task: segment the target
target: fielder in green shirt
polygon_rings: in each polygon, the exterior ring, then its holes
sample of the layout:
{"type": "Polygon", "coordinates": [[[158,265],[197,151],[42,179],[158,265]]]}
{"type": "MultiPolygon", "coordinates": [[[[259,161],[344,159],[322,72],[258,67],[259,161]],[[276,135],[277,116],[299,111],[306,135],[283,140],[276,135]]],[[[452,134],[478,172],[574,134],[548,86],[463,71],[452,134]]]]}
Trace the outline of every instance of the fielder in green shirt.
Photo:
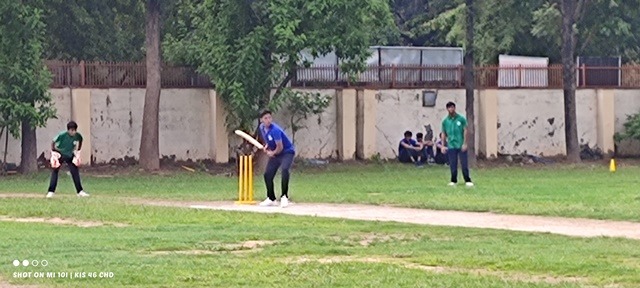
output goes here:
{"type": "Polygon", "coordinates": [[[468,165],[467,142],[467,122],[465,117],[456,113],[456,108],[455,103],[449,101],[446,105],[448,114],[443,120],[442,125],[443,137],[442,152],[448,156],[451,173],[451,181],[448,185],[453,186],[457,185],[458,160],[460,160],[463,176],[467,186],[471,188],[474,184],[471,180],[468,165]]]}
{"type": "Polygon", "coordinates": [[[53,197],[57,186],[58,176],[61,164],[66,163],[69,168],[76,190],[78,197],[85,197],[90,196],[83,189],[81,183],[78,167],[80,163],[80,150],[82,147],[83,137],[77,130],[78,126],[76,122],[72,121],[67,124],[67,130],[61,132],[55,136],[51,144],[52,158],[52,171],[49,188],[46,197],[49,198],[53,197]]]}

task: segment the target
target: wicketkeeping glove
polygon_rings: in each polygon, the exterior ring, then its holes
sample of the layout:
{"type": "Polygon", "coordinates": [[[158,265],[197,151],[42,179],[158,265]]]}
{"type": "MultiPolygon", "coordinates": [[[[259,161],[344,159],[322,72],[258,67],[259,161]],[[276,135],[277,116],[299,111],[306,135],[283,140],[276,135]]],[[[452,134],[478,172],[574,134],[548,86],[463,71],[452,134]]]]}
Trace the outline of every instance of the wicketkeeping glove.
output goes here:
{"type": "Polygon", "coordinates": [[[77,166],[80,166],[81,164],[80,151],[74,151],[74,158],[72,159],[72,163],[77,166]]]}
{"type": "Polygon", "coordinates": [[[52,151],[51,155],[50,162],[51,167],[55,169],[60,167],[60,163],[59,159],[61,158],[61,154],[57,152],[53,151],[52,151]]]}

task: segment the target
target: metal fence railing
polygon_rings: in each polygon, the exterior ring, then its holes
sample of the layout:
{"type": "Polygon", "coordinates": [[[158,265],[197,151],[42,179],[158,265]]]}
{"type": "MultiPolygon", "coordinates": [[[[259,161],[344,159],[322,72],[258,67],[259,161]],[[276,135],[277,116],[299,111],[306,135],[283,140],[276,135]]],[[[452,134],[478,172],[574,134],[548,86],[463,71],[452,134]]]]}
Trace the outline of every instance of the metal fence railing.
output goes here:
{"type": "MultiPolygon", "coordinates": [[[[364,72],[350,77],[336,65],[299,67],[290,83],[292,87],[356,87],[381,88],[463,88],[465,83],[464,66],[369,65],[364,72]]],[[[144,62],[79,62],[47,61],[47,65],[53,76],[52,87],[122,88],[146,87],[146,68],[144,62]]],[[[475,88],[547,88],[558,89],[563,87],[562,66],[555,64],[547,66],[512,66],[508,67],[488,66],[474,67],[475,88]]],[[[576,84],[578,88],[640,88],[640,65],[628,65],[619,67],[578,67],[576,71],[577,79],[576,84]]],[[[162,88],[212,88],[213,84],[206,76],[199,74],[191,67],[163,65],[161,77],[162,88]]]]}
{"type": "MultiPolygon", "coordinates": [[[[465,83],[464,66],[397,66],[370,66],[362,73],[349,80],[336,66],[299,68],[296,76],[292,82],[292,86],[299,87],[362,86],[376,88],[415,88],[419,87],[432,88],[463,88],[465,83]]],[[[474,68],[474,78],[476,88],[541,88],[562,89],[563,85],[562,65],[551,65],[542,67],[528,66],[503,67],[493,66],[480,66],[474,68]]],[[[629,65],[620,67],[580,67],[576,69],[577,84],[577,88],[640,88],[640,66],[629,65]]]]}
{"type": "MultiPolygon", "coordinates": [[[[87,62],[47,61],[46,64],[53,75],[53,80],[51,86],[55,88],[66,87],[107,88],[137,88],[146,86],[146,65],[142,62],[87,62]]],[[[213,87],[208,77],[198,74],[192,67],[173,66],[163,65],[161,75],[161,86],[164,88],[208,88],[213,87]]]]}

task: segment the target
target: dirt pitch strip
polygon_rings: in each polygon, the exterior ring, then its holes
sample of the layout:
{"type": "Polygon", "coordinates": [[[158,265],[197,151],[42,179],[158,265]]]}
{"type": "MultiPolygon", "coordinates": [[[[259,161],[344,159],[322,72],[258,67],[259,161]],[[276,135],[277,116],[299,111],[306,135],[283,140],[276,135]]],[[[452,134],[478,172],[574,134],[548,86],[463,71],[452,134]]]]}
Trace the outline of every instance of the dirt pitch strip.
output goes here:
{"type": "Polygon", "coordinates": [[[384,206],[348,204],[304,203],[295,203],[286,208],[274,207],[261,207],[254,205],[238,205],[232,202],[191,202],[154,200],[135,200],[134,203],[158,206],[183,207],[224,211],[233,211],[259,213],[277,213],[300,216],[308,216],[370,221],[396,222],[426,225],[493,229],[528,232],[547,233],[577,237],[616,237],[640,240],[640,223],[621,221],[597,220],[590,219],[498,214],[486,212],[471,212],[449,211],[405,208],[384,206]]]}
{"type": "MultiPolygon", "coordinates": [[[[188,201],[158,200],[134,198],[124,198],[129,203],[141,205],[190,208],[197,209],[259,213],[277,213],[291,215],[370,221],[395,222],[426,225],[460,227],[504,230],[555,234],[576,237],[614,237],[640,240],[640,223],[636,222],[555,217],[499,214],[487,212],[469,212],[419,209],[371,205],[349,204],[309,203],[292,203],[288,208],[272,207],[260,207],[256,205],[239,205],[229,201],[188,201]]],[[[44,200],[44,195],[29,193],[1,193],[0,198],[40,198],[44,200]]]]}

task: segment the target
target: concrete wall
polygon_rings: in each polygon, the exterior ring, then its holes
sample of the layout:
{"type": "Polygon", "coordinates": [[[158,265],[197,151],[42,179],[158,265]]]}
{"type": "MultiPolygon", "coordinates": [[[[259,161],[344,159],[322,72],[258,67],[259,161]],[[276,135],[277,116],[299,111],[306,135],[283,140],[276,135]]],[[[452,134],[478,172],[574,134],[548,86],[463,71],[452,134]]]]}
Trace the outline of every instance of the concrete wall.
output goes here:
{"type": "MultiPolygon", "coordinates": [[[[640,112],[640,90],[615,90],[615,104],[614,102],[615,110],[615,132],[620,133],[624,132],[624,126],[623,126],[627,119],[627,115],[631,115],[640,112]]],[[[618,147],[617,153],[620,155],[629,156],[640,156],[640,142],[636,141],[623,141],[618,147]]]]}
{"type": "MultiPolygon", "coordinates": [[[[578,139],[579,143],[589,145],[591,148],[596,147],[601,148],[597,141],[598,131],[598,115],[599,109],[598,105],[597,92],[596,90],[578,90],[576,93],[576,103],[577,125],[578,139]]],[[[562,134],[564,134],[564,125],[562,128],[562,134]]],[[[563,96],[561,92],[560,96],[563,96]]]]}
{"type": "MultiPolygon", "coordinates": [[[[488,157],[492,157],[498,154],[519,154],[524,153],[551,156],[566,154],[564,128],[563,92],[559,90],[543,89],[505,89],[503,90],[486,90],[476,91],[475,111],[476,143],[477,151],[488,157]]],[[[446,116],[445,104],[449,101],[456,102],[458,111],[465,113],[464,90],[439,90],[435,107],[422,107],[422,89],[417,90],[379,90],[376,96],[377,104],[374,111],[376,122],[375,144],[377,153],[383,158],[396,158],[398,143],[404,131],[424,132],[424,125],[431,124],[436,134],[440,129],[441,119],[446,116]]],[[[640,112],[640,90],[611,90],[579,89],[577,93],[577,123],[579,143],[594,148],[602,149],[604,153],[613,152],[613,133],[623,131],[622,126],[626,119],[625,115],[640,112]],[[612,129],[615,116],[615,131],[612,129]]],[[[640,155],[640,142],[625,142],[618,146],[619,154],[628,156],[640,155]]]]}
{"type": "Polygon", "coordinates": [[[377,154],[377,131],[376,127],[377,115],[377,90],[361,90],[357,92],[356,135],[356,154],[359,159],[369,159],[377,154]]]}
{"type": "MultiPolygon", "coordinates": [[[[333,158],[347,160],[357,157],[366,159],[378,155],[383,158],[395,158],[398,144],[404,131],[425,132],[424,125],[431,124],[436,135],[440,130],[441,122],[446,114],[445,105],[449,100],[457,103],[458,112],[465,112],[464,89],[436,90],[437,98],[435,107],[422,107],[422,89],[396,90],[306,90],[332,96],[330,106],[320,115],[313,115],[298,124],[307,127],[298,131],[295,140],[299,156],[305,158],[333,158]]],[[[479,152],[487,156],[525,153],[541,155],[557,155],[565,153],[562,91],[547,89],[506,89],[502,90],[482,90],[476,92],[476,146],[479,152]]],[[[145,89],[52,89],[59,118],[50,120],[46,127],[37,129],[38,154],[44,153],[48,158],[50,141],[55,134],[65,129],[66,122],[72,119],[78,122],[87,142],[83,151],[97,163],[105,163],[126,157],[138,158],[145,89]]],[[[162,156],[174,156],[179,160],[213,159],[218,162],[227,162],[238,137],[228,133],[224,125],[224,105],[214,91],[205,89],[164,89],[161,96],[160,113],[160,151],[162,156]]],[[[580,89],[577,94],[578,135],[581,143],[608,151],[613,149],[613,132],[622,132],[627,115],[640,112],[640,90],[594,90],[580,89]]],[[[640,155],[640,142],[625,142],[617,147],[621,155],[640,155]]],[[[8,162],[19,162],[20,140],[9,139],[8,162]]],[[[284,109],[274,115],[275,120],[291,135],[290,113],[284,109]]]]}
{"type": "MultiPolygon", "coordinates": [[[[498,90],[498,152],[502,154],[518,154],[525,153],[552,156],[566,154],[564,127],[563,91],[559,90],[540,90],[515,89],[511,90],[498,90]]],[[[578,90],[576,94],[578,126],[578,136],[580,144],[587,144],[591,147],[596,146],[597,132],[597,100],[595,90],[578,90]]]]}
{"type": "MultiPolygon", "coordinates": [[[[311,93],[317,93],[331,97],[330,105],[319,115],[312,115],[296,125],[306,127],[301,129],[296,133],[294,143],[299,157],[308,158],[337,158],[337,136],[336,131],[337,111],[336,90],[331,89],[321,90],[323,89],[315,90],[308,89],[303,91],[311,93]]],[[[286,134],[293,138],[291,127],[291,113],[284,109],[273,115],[274,119],[281,127],[285,128],[286,134]]]]}
{"type": "MultiPolygon", "coordinates": [[[[93,89],[91,95],[92,157],[96,163],[107,163],[113,160],[129,157],[138,158],[139,152],[145,91],[144,89],[93,89]]],[[[210,131],[209,126],[210,102],[209,91],[202,89],[190,89],[186,90],[170,89],[163,89],[161,93],[159,122],[160,132],[160,155],[165,156],[174,156],[178,159],[210,159],[210,131]]]]}
{"type": "Polygon", "coordinates": [[[498,90],[496,89],[480,90],[476,99],[479,109],[476,111],[478,127],[476,133],[479,145],[476,146],[478,155],[482,155],[488,158],[495,158],[498,154],[498,104],[497,100],[498,90]]]}
{"type": "Polygon", "coordinates": [[[357,146],[357,95],[357,91],[352,89],[341,90],[336,92],[336,116],[337,121],[336,125],[337,139],[337,149],[338,159],[343,160],[352,160],[356,158],[357,146]]]}
{"type": "Polygon", "coordinates": [[[431,124],[435,136],[440,132],[442,120],[446,115],[446,110],[445,106],[447,102],[451,101],[455,102],[458,111],[465,111],[465,100],[464,90],[437,90],[437,98],[435,107],[422,107],[422,93],[423,89],[418,90],[378,90],[376,112],[377,110],[376,125],[376,129],[377,151],[382,158],[392,158],[397,157],[397,152],[399,143],[403,136],[404,131],[409,130],[415,134],[419,132],[425,133],[425,125],[431,124]]]}
{"type": "Polygon", "coordinates": [[[111,161],[111,159],[121,159],[125,157],[135,157],[139,154],[140,140],[140,136],[142,125],[142,111],[144,103],[144,89],[93,89],[91,97],[92,123],[92,141],[93,139],[92,156],[95,163],[103,163],[111,161]]]}

